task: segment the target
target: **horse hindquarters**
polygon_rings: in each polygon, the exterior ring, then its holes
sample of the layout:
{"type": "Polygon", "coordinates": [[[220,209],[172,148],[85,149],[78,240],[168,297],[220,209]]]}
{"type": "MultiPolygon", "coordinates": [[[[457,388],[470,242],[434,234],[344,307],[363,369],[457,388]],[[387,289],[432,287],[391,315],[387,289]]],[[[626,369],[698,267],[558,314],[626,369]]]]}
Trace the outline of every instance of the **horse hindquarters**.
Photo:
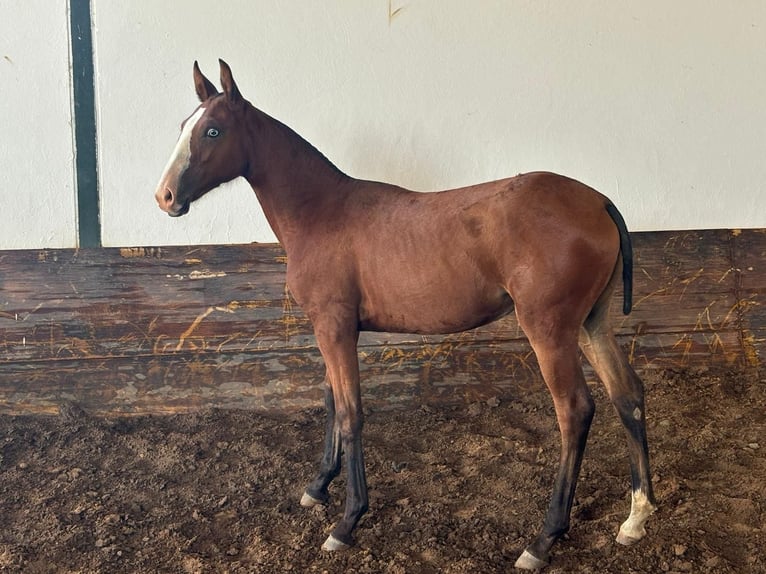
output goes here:
{"type": "Polygon", "coordinates": [[[618,249],[618,237],[613,223],[602,210],[598,216],[594,206],[586,217],[572,221],[563,219],[559,236],[547,243],[547,250],[527,259],[523,279],[516,278],[509,291],[514,299],[518,320],[536,354],[544,380],[553,400],[561,437],[561,459],[551,499],[542,530],[517,561],[517,567],[533,569],[546,565],[552,545],[569,529],[571,508],[577,480],[595,406],[586,383],[578,350],[579,334],[583,324],[596,305],[603,300],[607,305],[611,295],[618,249]],[[555,248],[555,257],[550,253],[555,248]]]}

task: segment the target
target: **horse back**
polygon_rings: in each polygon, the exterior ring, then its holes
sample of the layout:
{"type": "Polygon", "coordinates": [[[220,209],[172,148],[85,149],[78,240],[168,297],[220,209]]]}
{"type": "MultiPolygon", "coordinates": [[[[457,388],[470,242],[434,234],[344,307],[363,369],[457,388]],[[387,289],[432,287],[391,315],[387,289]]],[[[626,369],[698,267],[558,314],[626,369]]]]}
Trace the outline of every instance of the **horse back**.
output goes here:
{"type": "Polygon", "coordinates": [[[608,200],[598,192],[574,180],[550,173],[534,173],[453,190],[425,194],[374,182],[361,182],[333,212],[341,219],[325,226],[324,236],[313,244],[308,255],[315,264],[307,266],[300,283],[308,284],[312,293],[302,305],[337,298],[339,293],[356,308],[361,329],[425,333],[457,332],[492,321],[513,310],[514,302],[524,304],[539,298],[540,285],[546,285],[550,299],[560,299],[572,285],[594,302],[606,286],[617,259],[619,247],[618,233],[605,208],[608,200]]]}

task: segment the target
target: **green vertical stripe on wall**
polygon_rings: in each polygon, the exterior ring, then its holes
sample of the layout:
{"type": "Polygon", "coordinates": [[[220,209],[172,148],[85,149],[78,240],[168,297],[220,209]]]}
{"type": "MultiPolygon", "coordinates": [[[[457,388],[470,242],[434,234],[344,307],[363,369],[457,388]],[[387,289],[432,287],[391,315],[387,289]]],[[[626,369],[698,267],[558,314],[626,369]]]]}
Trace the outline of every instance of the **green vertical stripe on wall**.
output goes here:
{"type": "Polygon", "coordinates": [[[73,89],[73,101],[75,136],[75,162],[78,212],[78,243],[80,247],[101,247],[101,242],[96,135],[93,50],[90,0],[70,0],[70,16],[73,89]]]}

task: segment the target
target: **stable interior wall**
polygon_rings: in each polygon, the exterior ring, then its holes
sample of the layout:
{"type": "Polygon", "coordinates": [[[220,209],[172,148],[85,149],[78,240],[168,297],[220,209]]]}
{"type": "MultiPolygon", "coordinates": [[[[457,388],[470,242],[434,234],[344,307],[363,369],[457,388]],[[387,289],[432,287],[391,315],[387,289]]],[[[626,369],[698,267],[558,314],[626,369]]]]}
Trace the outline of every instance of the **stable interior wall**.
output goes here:
{"type": "MultiPolygon", "coordinates": [[[[3,305],[0,315],[0,413],[56,413],[64,402],[73,402],[88,413],[108,415],[176,413],[207,408],[241,408],[274,413],[322,406],[324,367],[308,319],[290,297],[285,285],[285,252],[274,244],[32,250],[7,251],[0,259],[3,305]]],[[[766,231],[705,230],[634,233],[634,312],[622,316],[619,287],[611,311],[617,339],[640,375],[649,370],[735,372],[744,380],[765,375],[766,345],[764,307],[758,303],[766,292],[766,231]]],[[[359,343],[360,373],[365,406],[373,408],[409,408],[522,397],[528,389],[543,385],[534,354],[513,315],[480,328],[450,335],[362,333],[359,343]]],[[[588,381],[596,375],[586,369],[588,381]]]]}
{"type": "Polygon", "coordinates": [[[5,1],[0,4],[0,85],[2,89],[0,100],[0,124],[2,128],[2,143],[0,149],[0,249],[51,247],[74,247],[77,241],[76,204],[73,163],[74,159],[70,91],[68,18],[66,2],[52,2],[48,0],[26,0],[22,2],[5,1]]]}
{"type": "MultiPolygon", "coordinates": [[[[276,405],[303,407],[321,403],[321,362],[305,317],[292,301],[284,283],[285,254],[278,246],[212,245],[273,240],[250,189],[236,184],[215,192],[177,221],[158,211],[152,194],[182,121],[196,106],[190,71],[194,58],[216,80],[218,55],[230,61],[243,93],[265,111],[290,124],[352,176],[386,180],[423,190],[453,187],[536,169],[551,169],[579,178],[615,198],[635,234],[636,258],[635,313],[615,318],[620,340],[637,369],[724,368],[762,376],[764,356],[764,229],[766,164],[761,157],[765,119],[766,4],[746,0],[731,6],[682,0],[676,3],[590,1],[574,7],[553,2],[485,1],[477,6],[450,0],[304,3],[231,0],[225,3],[186,2],[182,13],[168,5],[139,0],[125,4],[92,0],[101,212],[104,248],[77,249],[67,8],[38,0],[2,6],[0,66],[5,143],[0,148],[3,218],[0,228],[0,347],[0,409],[4,412],[54,412],[68,399],[101,413],[178,412],[206,405],[270,409],[276,405]]],[[[363,336],[360,357],[373,404],[452,402],[490,392],[492,397],[537,378],[529,347],[511,317],[483,329],[438,339],[371,333],[363,336]]]]}
{"type": "MultiPolygon", "coordinates": [[[[195,58],[214,80],[219,56],[228,60],[245,95],[261,108],[295,128],[351,176],[389,181],[420,190],[449,188],[538,169],[557,171],[587,182],[616,200],[633,231],[764,227],[766,166],[761,138],[766,131],[766,33],[766,4],[757,0],[733,3],[592,0],[571,5],[548,1],[377,0],[373,2],[230,0],[222,4],[191,0],[182,7],[142,0],[125,3],[90,0],[93,18],[100,208],[103,245],[112,246],[250,242],[274,239],[250,190],[241,181],[209,195],[185,218],[173,221],[159,212],[153,200],[154,187],[183,120],[196,105],[190,67],[195,58]]],[[[0,103],[5,143],[0,147],[1,201],[0,249],[76,247],[78,242],[73,157],[68,2],[3,2],[0,23],[0,103]]]]}
{"type": "Polygon", "coordinates": [[[733,3],[594,0],[574,3],[546,1],[379,0],[374,2],[230,0],[224,3],[189,1],[178,7],[146,0],[123,3],[93,0],[94,13],[103,237],[106,246],[270,241],[274,239],[249,188],[242,181],[209,194],[182,219],[172,220],[157,209],[152,193],[179,131],[179,125],[197,106],[190,69],[196,58],[210,78],[217,82],[219,56],[230,64],[243,94],[260,108],[294,128],[351,176],[388,181],[419,190],[451,188],[539,169],[556,171],[586,182],[613,198],[633,231],[755,227],[766,226],[766,164],[763,160],[763,135],[766,131],[766,2],[749,0],[733,3]]]}

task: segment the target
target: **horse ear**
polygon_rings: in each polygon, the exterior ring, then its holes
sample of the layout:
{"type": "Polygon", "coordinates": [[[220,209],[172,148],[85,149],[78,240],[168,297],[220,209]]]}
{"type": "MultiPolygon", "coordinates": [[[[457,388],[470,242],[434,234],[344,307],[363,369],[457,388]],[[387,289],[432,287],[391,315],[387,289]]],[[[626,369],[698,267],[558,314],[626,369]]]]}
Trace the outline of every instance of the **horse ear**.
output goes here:
{"type": "Polygon", "coordinates": [[[221,78],[221,85],[228,101],[231,104],[238,104],[244,100],[233,78],[231,70],[228,64],[219,58],[221,78]]]}
{"type": "Polygon", "coordinates": [[[194,62],[193,72],[195,88],[197,95],[202,103],[211,97],[219,93],[217,89],[201,72],[197,61],[194,62]]]}

